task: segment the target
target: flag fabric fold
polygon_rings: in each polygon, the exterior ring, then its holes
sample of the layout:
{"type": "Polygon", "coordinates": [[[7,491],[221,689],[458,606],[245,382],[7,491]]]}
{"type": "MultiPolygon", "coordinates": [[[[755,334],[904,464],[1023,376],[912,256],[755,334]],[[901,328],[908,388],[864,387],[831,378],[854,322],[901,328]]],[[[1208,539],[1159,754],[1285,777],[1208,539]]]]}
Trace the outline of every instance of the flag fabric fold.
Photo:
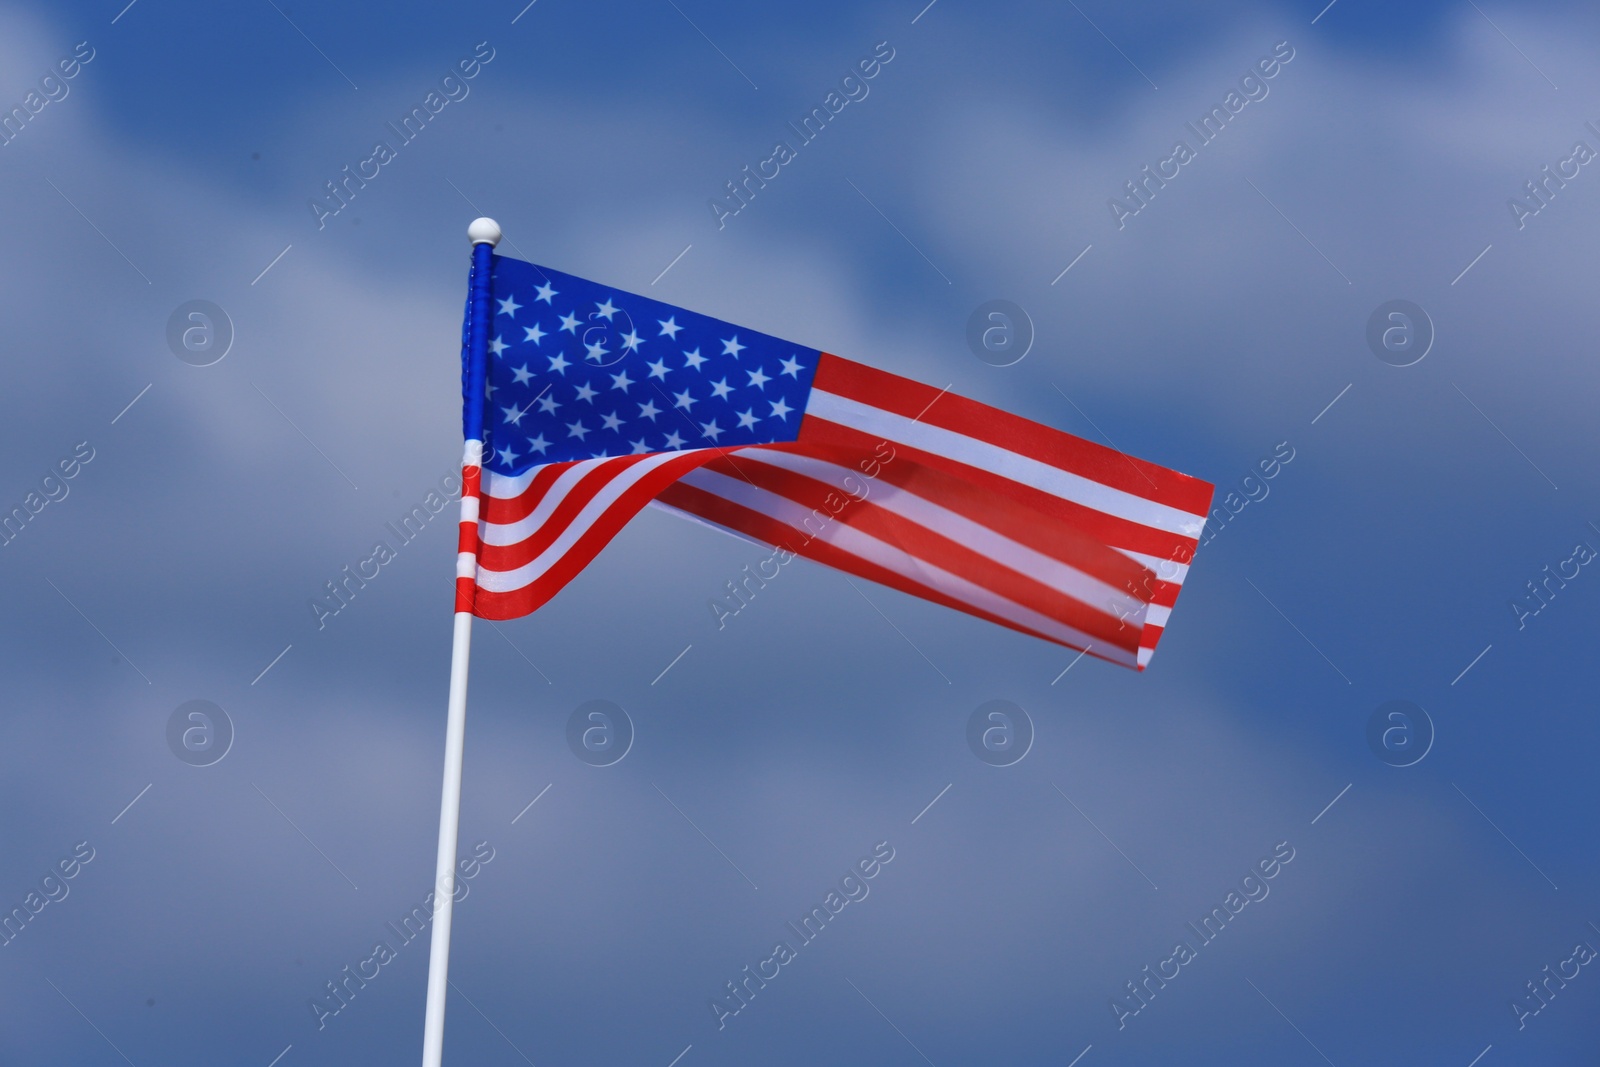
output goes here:
{"type": "Polygon", "coordinates": [[[774,548],[1128,667],[1144,669],[1165,627],[1198,543],[1213,492],[1209,483],[927,385],[690,311],[505,256],[491,257],[488,357],[479,449],[469,433],[464,511],[456,606],[492,620],[524,616],[550,600],[588,564],[637,512],[652,501],[774,548]]]}

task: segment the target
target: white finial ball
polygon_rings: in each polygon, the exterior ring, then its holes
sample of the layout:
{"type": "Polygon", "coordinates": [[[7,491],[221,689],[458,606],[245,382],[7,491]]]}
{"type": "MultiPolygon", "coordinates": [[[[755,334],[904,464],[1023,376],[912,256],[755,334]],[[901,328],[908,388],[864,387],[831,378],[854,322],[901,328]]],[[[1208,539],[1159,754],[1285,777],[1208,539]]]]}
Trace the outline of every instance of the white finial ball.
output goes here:
{"type": "Polygon", "coordinates": [[[497,246],[502,236],[501,228],[495,220],[485,217],[476,218],[469,226],[468,231],[469,238],[473,244],[487,243],[492,247],[497,246]]]}

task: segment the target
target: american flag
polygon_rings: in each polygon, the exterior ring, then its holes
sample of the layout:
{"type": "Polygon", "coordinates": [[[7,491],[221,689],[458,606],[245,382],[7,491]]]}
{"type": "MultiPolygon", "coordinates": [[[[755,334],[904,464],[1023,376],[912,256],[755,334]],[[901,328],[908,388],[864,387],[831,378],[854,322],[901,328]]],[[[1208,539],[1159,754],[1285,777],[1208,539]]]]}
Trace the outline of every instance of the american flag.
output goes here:
{"type": "Polygon", "coordinates": [[[644,506],[653,501],[755,541],[1119,664],[1144,669],[1163,631],[1202,532],[1214,488],[1208,483],[959,396],[823,352],[547,268],[496,254],[491,261],[491,308],[482,441],[467,441],[456,609],[491,619],[519,618],[551,600],[644,506]]]}

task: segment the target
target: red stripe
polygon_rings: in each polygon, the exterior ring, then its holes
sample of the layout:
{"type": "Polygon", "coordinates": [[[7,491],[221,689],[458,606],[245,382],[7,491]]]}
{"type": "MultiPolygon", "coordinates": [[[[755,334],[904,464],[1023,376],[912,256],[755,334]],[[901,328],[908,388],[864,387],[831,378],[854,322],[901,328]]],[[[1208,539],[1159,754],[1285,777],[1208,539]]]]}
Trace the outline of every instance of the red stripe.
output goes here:
{"type": "MultiPolygon", "coordinates": [[[[628,456],[606,461],[584,472],[538,527],[527,538],[510,545],[482,544],[479,550],[479,567],[492,571],[508,571],[532,561],[554,542],[572,523],[579,513],[607,485],[647,456],[628,456]]],[[[532,485],[524,495],[542,498],[547,495],[548,485],[532,485]]],[[[505,521],[497,518],[486,521],[498,523],[505,521]]]]}
{"type": "Polygon", "coordinates": [[[715,457],[716,452],[698,451],[683,454],[652,469],[620,495],[539,578],[515,590],[502,593],[478,589],[475,613],[478,617],[497,620],[516,618],[534,612],[558,593],[605,547],[631,518],[684,474],[715,457]]]}
{"type": "MultiPolygon", "coordinates": [[[[936,453],[927,452],[899,442],[892,443],[898,454],[926,467],[945,472],[955,479],[972,483],[980,491],[1007,497],[1047,516],[1078,535],[1117,548],[1168,559],[1178,559],[1193,550],[1195,539],[1129,521],[936,453]]],[[[804,442],[844,449],[864,450],[868,455],[881,439],[850,427],[807,415],[800,434],[804,442]]]]}
{"type": "MultiPolygon", "coordinates": [[[[966,580],[1020,606],[1056,620],[1105,643],[1131,651],[1137,648],[1139,629],[1094,605],[1078,600],[1045,583],[866,500],[843,498],[826,483],[777,467],[758,463],[744,465],[755,485],[810,509],[821,509],[824,515],[899,549],[915,559],[966,580]],[[830,496],[841,506],[837,513],[826,503],[830,496]]],[[[1145,575],[1144,569],[1121,556],[1135,582],[1145,575]]],[[[712,462],[706,468],[733,476],[722,463],[712,462]]],[[[972,606],[955,591],[948,594],[968,610],[972,606]]]]}
{"type": "MultiPolygon", "coordinates": [[[[554,463],[538,468],[528,486],[514,496],[508,497],[485,495],[481,503],[480,516],[483,520],[497,524],[505,524],[525,518],[534,510],[551,484],[569,468],[582,461],[568,461],[560,463],[554,463]]],[[[491,474],[492,482],[496,484],[508,481],[509,477],[491,474]]]]}
{"type": "MultiPolygon", "coordinates": [[[[832,567],[1034,637],[1074,649],[1079,647],[982,609],[972,606],[817,539],[803,541],[798,531],[770,517],[684,483],[677,483],[665,490],[660,498],[663,502],[718,524],[832,567]]],[[[1092,648],[1087,653],[1126,666],[1126,662],[1104,655],[1092,648]]]]}
{"type": "MultiPolygon", "coordinates": [[[[705,462],[728,475],[752,481],[806,505],[819,504],[832,489],[824,483],[757,462],[743,462],[709,452],[687,463],[667,463],[624,494],[555,566],[527,587],[502,594],[478,589],[477,615],[488,618],[513,618],[530,613],[547,602],[587,564],[653,495],[649,485],[672,481],[705,462]]],[[[1177,585],[1153,580],[1140,564],[1026,508],[986,494],[943,473],[907,460],[908,448],[890,461],[869,464],[876,477],[908,491],[923,489],[928,498],[945,505],[944,493],[950,492],[959,510],[987,526],[1003,525],[1021,541],[1068,564],[1081,564],[1047,533],[1061,529],[1063,540],[1110,554],[1114,566],[1093,568],[1118,586],[1136,576],[1135,594],[1150,588],[1156,603],[1175,600],[1177,585]]],[[[936,564],[1010,599],[1104,640],[1108,645],[1133,649],[1133,629],[1103,614],[1098,624],[1085,617],[1082,603],[1029,580],[1026,593],[1014,585],[1016,571],[886,512],[879,519],[853,524],[936,564]],[[1039,595],[1056,597],[1056,605],[1039,603],[1039,595]],[[1126,630],[1121,641],[1115,637],[1118,628],[1126,630]]],[[[512,546],[476,545],[483,570],[506,571],[529,561],[552,542],[582,508],[565,500],[533,536],[512,546]]],[[[861,444],[876,445],[869,437],[840,427],[851,440],[849,446],[776,446],[784,451],[811,455],[842,466],[861,456],[861,444]]],[[[600,464],[571,490],[585,502],[640,457],[618,457],[625,462],[600,464]]],[[[485,508],[494,500],[525,515],[544,496],[559,471],[549,478],[537,477],[515,498],[484,498],[485,508]]],[[[950,606],[986,618],[999,618],[920,583],[904,580],[884,583],[950,606]]],[[[865,562],[854,572],[877,581],[876,573],[895,573],[865,562]]],[[[477,529],[463,526],[463,550],[476,541],[477,529]]],[[[1028,627],[1005,622],[1011,628],[1034,634],[1028,627]]]]}
{"type": "MultiPolygon", "coordinates": [[[[813,387],[981,440],[1115,488],[1197,515],[1206,514],[1215,488],[1206,482],[984,404],[824,352],[820,358],[813,387]]],[[[807,438],[803,424],[800,438],[807,438]]]]}
{"type": "MultiPolygon", "coordinates": [[[[942,505],[1044,554],[1076,566],[1119,588],[1137,575],[1137,595],[1158,606],[1174,607],[1182,583],[1160,579],[1161,570],[1152,573],[1142,564],[1074,525],[1071,515],[1084,515],[1085,524],[1097,516],[1109,520],[1104,532],[1110,535],[1118,522],[1136,544],[1118,546],[1186,564],[1192,561],[1198,541],[1162,533],[1158,542],[1148,537],[1151,528],[1110,517],[1092,509],[1068,509],[1068,516],[1043,514],[1031,503],[1016,504],[996,492],[1015,483],[954,461],[945,461],[950,469],[966,472],[960,477],[919,462],[933,455],[902,445],[897,446],[852,428],[810,417],[820,433],[810,442],[762,446],[761,451],[780,451],[810,456],[848,468],[854,466],[863,472],[861,481],[883,480],[942,505]],[[1091,554],[1108,552],[1113,563],[1105,570],[1090,563],[1091,554]]],[[[1060,501],[1052,495],[1028,496],[1029,501],[1060,501]]],[[[746,462],[739,469],[748,470],[752,463],[746,462]]]]}
{"type": "MultiPolygon", "coordinates": [[[[462,473],[462,510],[466,510],[466,501],[479,497],[481,485],[481,466],[464,463],[462,473]]],[[[476,584],[473,579],[457,577],[454,612],[472,612],[475,606],[476,584]]],[[[458,543],[458,552],[471,555],[476,553],[478,546],[478,528],[476,523],[464,521],[459,524],[458,543]]]]}
{"type": "Polygon", "coordinates": [[[1065,563],[1118,588],[1155,588],[1156,578],[1143,565],[1070,524],[1049,521],[1050,517],[1033,506],[998,495],[976,484],[971,477],[961,477],[907,458],[897,447],[845,427],[839,427],[839,446],[781,445],[761,449],[809,455],[862,471],[858,478],[870,496],[872,481],[882,481],[936,504],[1038,552],[1065,563]]]}

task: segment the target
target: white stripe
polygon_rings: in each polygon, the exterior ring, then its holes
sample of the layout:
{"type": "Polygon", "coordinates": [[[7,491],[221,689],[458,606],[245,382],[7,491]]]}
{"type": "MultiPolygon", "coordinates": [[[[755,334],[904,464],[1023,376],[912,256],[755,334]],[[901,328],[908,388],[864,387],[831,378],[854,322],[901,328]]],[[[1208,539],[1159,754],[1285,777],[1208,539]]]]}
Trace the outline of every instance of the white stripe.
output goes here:
{"type": "MultiPolygon", "coordinates": [[[[571,490],[588,474],[608,462],[604,458],[579,462],[562,472],[546,491],[532,512],[521,520],[505,524],[485,522],[480,525],[482,543],[489,545],[514,545],[532,536],[571,490]]],[[[521,480],[522,476],[516,476],[512,481],[521,480]]],[[[501,493],[495,493],[496,498],[501,498],[501,493]]]]}
{"type": "MultiPolygon", "coordinates": [[[[973,607],[1082,649],[1092,644],[1106,650],[1105,658],[1130,665],[1135,659],[1128,651],[1106,644],[1103,638],[1093,637],[937,567],[841,522],[826,524],[817,538],[861,559],[935,589],[973,607]]],[[[771,518],[809,537],[814,533],[803,524],[813,511],[784,497],[701,467],[683,477],[682,481],[771,518]]]]}
{"type": "MultiPolygon", "coordinates": [[[[536,476],[547,464],[540,464],[516,475],[505,475],[486,469],[482,482],[483,495],[499,499],[513,499],[527,491],[536,476]]],[[[601,457],[596,459],[581,461],[576,466],[589,468],[612,459],[624,457],[601,457]]],[[[664,454],[678,455],[694,452],[707,451],[706,449],[686,449],[664,454]]]]}
{"type": "Polygon", "coordinates": [[[1171,606],[1164,606],[1149,604],[1147,609],[1145,622],[1147,626],[1165,627],[1168,623],[1172,610],[1171,606]]]}
{"type": "Polygon", "coordinates": [[[1119,552],[1143,565],[1154,573],[1157,580],[1179,585],[1186,579],[1190,566],[1156,556],[1125,549],[1117,548],[1119,552]]]}
{"type": "Polygon", "coordinates": [[[969,436],[813,388],[805,413],[970,465],[1126,521],[1188,537],[1196,537],[1204,517],[1121,490],[969,436]]]}
{"type": "Polygon", "coordinates": [[[456,571],[458,578],[475,578],[477,574],[476,554],[468,552],[460,552],[458,556],[456,571]]]}
{"type": "Polygon", "coordinates": [[[482,442],[476,439],[464,441],[463,465],[470,467],[481,467],[483,448],[482,442]]]}
{"type": "Polygon", "coordinates": [[[475,523],[479,520],[480,502],[478,497],[468,495],[461,498],[461,511],[459,522],[475,523]]]}
{"type": "Polygon", "coordinates": [[[514,476],[501,474],[491,470],[484,471],[481,485],[483,495],[500,499],[509,499],[514,498],[525,492],[535,477],[544,465],[540,465],[514,476]]]}
{"type": "MultiPolygon", "coordinates": [[[[1144,605],[1136,597],[1081,570],[1020,543],[970,519],[899,486],[877,482],[863,498],[934,533],[950,539],[1023,576],[1134,625],[1141,624],[1144,605]]],[[[786,452],[752,449],[742,454],[740,459],[769,465],[826,482],[856,475],[855,471],[821,460],[786,452]]]]}
{"type": "MultiPolygon", "coordinates": [[[[546,549],[528,563],[507,571],[478,570],[477,580],[479,587],[490,592],[510,592],[532,584],[545,574],[605,513],[622,494],[657,467],[679,457],[678,453],[669,452],[654,455],[624,468],[592,497],[546,549]]],[[[511,544],[517,541],[489,541],[487,534],[522,527],[522,522],[505,526],[482,524],[486,543],[511,544]]]]}

